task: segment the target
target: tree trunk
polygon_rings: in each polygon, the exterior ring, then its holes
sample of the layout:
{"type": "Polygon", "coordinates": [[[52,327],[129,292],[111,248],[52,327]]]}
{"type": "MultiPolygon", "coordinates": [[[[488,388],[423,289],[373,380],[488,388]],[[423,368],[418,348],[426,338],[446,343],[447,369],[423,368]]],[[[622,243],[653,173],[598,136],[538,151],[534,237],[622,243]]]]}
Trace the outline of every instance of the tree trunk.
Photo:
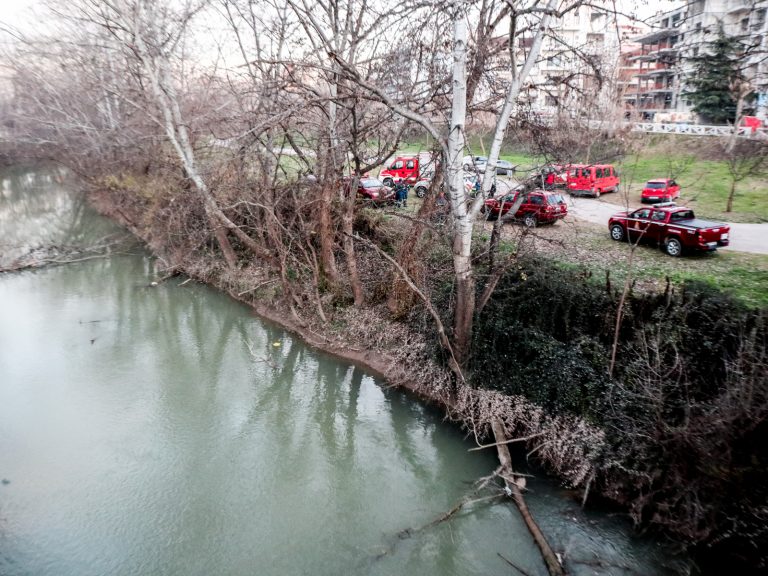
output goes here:
{"type": "Polygon", "coordinates": [[[447,179],[454,219],[453,259],[456,288],[456,300],[453,327],[454,350],[457,362],[463,367],[468,361],[472,334],[475,300],[475,285],[471,261],[471,246],[473,230],[473,220],[467,209],[466,196],[463,179],[462,157],[465,146],[466,98],[467,32],[466,15],[463,10],[458,9],[454,18],[454,34],[452,88],[452,109],[446,166],[447,179]]]}
{"type": "Polygon", "coordinates": [[[511,456],[508,446],[504,443],[507,439],[503,424],[498,418],[493,418],[492,427],[497,445],[497,451],[501,467],[501,474],[509,491],[529,530],[541,552],[544,561],[551,576],[564,576],[565,572],[554,552],[532,516],[523,497],[522,492],[514,477],[511,456]]]}
{"type": "Polygon", "coordinates": [[[732,179],[731,185],[727,201],[726,211],[724,212],[729,213],[732,211],[736,188],[737,183],[736,179],[732,179]]]}
{"type": "MultiPolygon", "coordinates": [[[[233,269],[237,263],[237,258],[226,234],[226,229],[220,226],[216,226],[214,229],[214,235],[223,255],[228,267],[233,269]]],[[[215,219],[209,216],[209,221],[215,222],[215,219]]]]}
{"type": "Polygon", "coordinates": [[[354,177],[349,189],[346,192],[345,205],[342,220],[342,230],[344,234],[343,244],[346,257],[347,269],[354,300],[354,306],[359,307],[364,306],[364,294],[358,272],[355,247],[353,237],[353,229],[356,194],[359,176],[354,177]]]}
{"type": "MultiPolygon", "coordinates": [[[[334,184],[331,178],[324,178],[321,182],[321,186],[318,218],[320,242],[320,259],[322,271],[328,282],[334,286],[338,284],[338,271],[334,251],[334,234],[332,214],[332,205],[334,189],[334,184]]],[[[332,168],[325,173],[330,176],[334,173],[332,168]]]]}

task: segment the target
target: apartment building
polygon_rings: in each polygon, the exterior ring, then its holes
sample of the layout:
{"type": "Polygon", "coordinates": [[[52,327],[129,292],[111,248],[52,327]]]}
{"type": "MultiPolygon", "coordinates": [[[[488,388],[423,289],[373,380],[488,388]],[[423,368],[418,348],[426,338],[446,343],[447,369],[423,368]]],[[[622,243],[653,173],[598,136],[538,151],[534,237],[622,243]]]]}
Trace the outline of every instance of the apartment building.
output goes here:
{"type": "Polygon", "coordinates": [[[666,121],[696,121],[690,104],[685,97],[686,79],[696,72],[692,59],[706,53],[708,43],[716,38],[721,27],[727,35],[740,37],[750,48],[743,64],[743,70],[757,96],[757,115],[765,119],[768,111],[768,66],[766,62],[765,43],[768,0],[692,0],[684,6],[657,16],[652,22],[651,31],[634,39],[640,46],[639,53],[630,58],[639,63],[636,86],[626,91],[624,98],[627,111],[640,119],[662,119],[666,121]]]}
{"type": "MultiPolygon", "coordinates": [[[[530,75],[526,92],[521,99],[529,104],[533,111],[546,115],[568,112],[581,116],[601,116],[608,110],[620,110],[616,105],[617,96],[636,84],[635,73],[639,63],[625,59],[627,51],[639,50],[640,45],[633,42],[633,38],[648,29],[644,25],[613,14],[609,11],[610,5],[603,9],[593,5],[586,5],[550,21],[550,32],[543,41],[540,56],[530,75]]],[[[517,48],[520,61],[531,44],[532,38],[521,38],[517,48]]]]}

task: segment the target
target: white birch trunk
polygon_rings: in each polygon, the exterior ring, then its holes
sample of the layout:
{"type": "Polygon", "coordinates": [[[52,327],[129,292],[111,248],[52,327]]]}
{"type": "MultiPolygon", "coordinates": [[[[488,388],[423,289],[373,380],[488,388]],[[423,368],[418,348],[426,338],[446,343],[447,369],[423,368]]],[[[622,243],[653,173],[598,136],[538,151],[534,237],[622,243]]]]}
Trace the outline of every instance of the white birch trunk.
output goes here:
{"type": "Polygon", "coordinates": [[[446,176],[451,202],[451,209],[454,217],[453,260],[456,285],[456,308],[454,312],[454,348],[459,365],[464,365],[468,357],[474,312],[474,285],[471,260],[471,249],[473,229],[473,220],[467,209],[466,192],[464,187],[462,159],[465,146],[465,130],[467,99],[466,71],[467,67],[467,23],[463,2],[456,7],[454,22],[454,35],[452,81],[452,106],[450,128],[447,145],[446,176]]]}

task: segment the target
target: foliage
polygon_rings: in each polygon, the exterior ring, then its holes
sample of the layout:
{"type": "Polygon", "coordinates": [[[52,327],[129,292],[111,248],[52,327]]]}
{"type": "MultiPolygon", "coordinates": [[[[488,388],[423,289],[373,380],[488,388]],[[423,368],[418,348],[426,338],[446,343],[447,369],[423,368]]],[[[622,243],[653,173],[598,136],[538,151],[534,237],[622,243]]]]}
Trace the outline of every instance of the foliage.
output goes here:
{"type": "Polygon", "coordinates": [[[738,95],[736,91],[744,81],[741,60],[744,46],[739,38],[727,36],[721,28],[715,40],[709,43],[706,48],[700,55],[688,58],[694,65],[694,72],[687,81],[688,90],[682,94],[694,104],[693,110],[709,122],[716,124],[734,123],[736,119],[738,95]]]}
{"type": "Polygon", "coordinates": [[[768,427],[768,318],[765,309],[750,308],[707,284],[687,283],[681,292],[630,295],[623,324],[616,376],[609,380],[606,369],[613,315],[618,297],[576,270],[566,270],[546,261],[524,261],[522,268],[506,277],[476,325],[472,378],[475,385],[523,396],[559,414],[570,413],[585,418],[611,432],[597,479],[603,492],[628,505],[637,523],[667,530],[686,542],[728,547],[755,554],[755,547],[768,544],[765,503],[768,492],[768,447],[760,439],[768,427]]]}

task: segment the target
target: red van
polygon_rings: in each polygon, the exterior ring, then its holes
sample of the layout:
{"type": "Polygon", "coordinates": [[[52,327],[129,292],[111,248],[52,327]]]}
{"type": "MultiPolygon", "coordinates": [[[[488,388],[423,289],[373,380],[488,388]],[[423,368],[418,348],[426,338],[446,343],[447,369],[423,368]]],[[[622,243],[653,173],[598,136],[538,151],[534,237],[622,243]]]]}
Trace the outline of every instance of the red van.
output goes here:
{"type": "Polygon", "coordinates": [[[568,167],[567,188],[572,195],[589,195],[593,197],[598,198],[602,193],[618,191],[620,182],[619,176],[613,165],[608,164],[606,165],[599,164],[597,165],[572,165],[568,167]]]}
{"type": "Polygon", "coordinates": [[[411,186],[415,184],[421,179],[420,170],[420,161],[418,155],[410,155],[408,156],[397,156],[393,162],[386,168],[381,171],[379,176],[385,186],[392,187],[396,181],[404,181],[407,185],[411,186]]]}

